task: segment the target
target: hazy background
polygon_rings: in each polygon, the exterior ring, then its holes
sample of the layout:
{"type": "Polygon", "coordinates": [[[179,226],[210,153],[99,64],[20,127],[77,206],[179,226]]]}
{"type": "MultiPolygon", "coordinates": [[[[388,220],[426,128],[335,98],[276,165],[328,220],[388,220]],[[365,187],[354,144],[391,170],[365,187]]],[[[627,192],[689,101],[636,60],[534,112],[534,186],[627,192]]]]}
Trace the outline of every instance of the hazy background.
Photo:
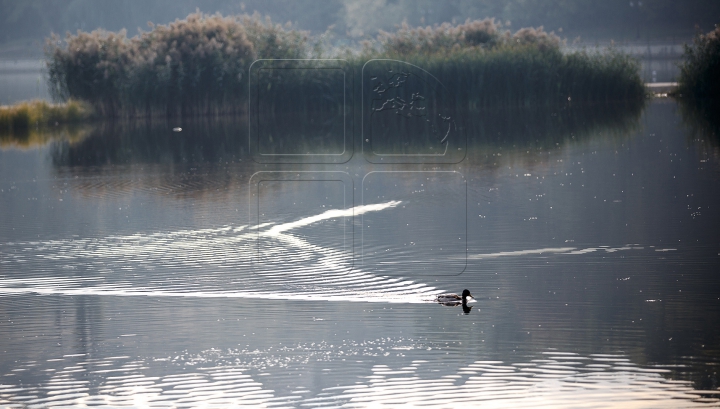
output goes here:
{"type": "Polygon", "coordinates": [[[0,59],[10,59],[42,56],[43,40],[52,33],[75,32],[79,30],[89,31],[99,28],[116,31],[126,27],[129,36],[135,35],[138,29],[148,30],[147,21],[163,24],[182,18],[197,10],[206,13],[238,14],[259,12],[281,23],[291,22],[296,28],[310,30],[314,35],[323,32],[331,26],[335,41],[343,43],[375,36],[379,29],[390,30],[404,21],[413,26],[494,17],[516,30],[522,27],[543,25],[547,31],[554,31],[571,42],[579,36],[586,43],[609,41],[643,43],[659,41],[672,44],[689,41],[697,29],[707,32],[720,22],[720,2],[711,0],[602,0],[447,0],[440,2],[433,0],[249,0],[240,1],[220,0],[195,1],[187,0],[116,0],[108,1],[86,0],[0,0],[0,59]]]}

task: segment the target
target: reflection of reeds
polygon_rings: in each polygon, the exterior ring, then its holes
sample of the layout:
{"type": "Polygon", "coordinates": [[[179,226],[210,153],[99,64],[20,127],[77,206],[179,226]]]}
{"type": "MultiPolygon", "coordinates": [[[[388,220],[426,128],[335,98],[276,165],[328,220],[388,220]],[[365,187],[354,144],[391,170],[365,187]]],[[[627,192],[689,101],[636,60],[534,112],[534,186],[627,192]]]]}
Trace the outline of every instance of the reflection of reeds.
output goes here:
{"type": "Polygon", "coordinates": [[[72,125],[62,125],[50,127],[31,128],[21,132],[15,133],[0,133],[0,149],[30,149],[43,146],[52,141],[66,141],[72,145],[76,144],[85,139],[90,133],[90,127],[82,125],[70,124],[72,125]]]}
{"type": "Polygon", "coordinates": [[[536,107],[528,108],[522,107],[480,110],[477,115],[468,116],[464,125],[468,130],[470,155],[484,155],[487,151],[500,149],[506,152],[515,152],[521,155],[526,152],[535,154],[538,150],[551,150],[566,144],[583,143],[596,140],[613,141],[620,143],[635,133],[640,124],[639,119],[643,111],[643,105],[631,103],[623,104],[570,105],[553,107],[536,107]]]}
{"type": "Polygon", "coordinates": [[[196,118],[182,121],[182,132],[173,132],[173,128],[180,125],[176,122],[163,119],[148,121],[121,120],[115,121],[106,121],[99,123],[90,130],[88,137],[76,144],[54,144],[51,153],[52,163],[60,167],[101,167],[107,165],[154,164],[172,164],[184,169],[195,167],[198,163],[220,164],[233,163],[247,155],[247,118],[225,117],[221,119],[196,118]]]}
{"type": "Polygon", "coordinates": [[[681,98],[679,101],[680,112],[684,123],[688,126],[690,131],[689,138],[693,144],[699,144],[704,160],[708,155],[720,159],[720,119],[717,113],[720,112],[720,100],[713,98],[681,98]]]}
{"type": "MultiPolygon", "coordinates": [[[[252,155],[248,150],[248,118],[228,117],[209,120],[200,118],[182,121],[182,132],[176,133],[171,130],[178,124],[174,121],[108,121],[95,126],[86,138],[77,144],[55,144],[52,154],[53,165],[65,168],[101,167],[106,165],[149,164],[170,164],[184,168],[196,167],[198,163],[215,164],[235,163],[244,161],[252,155]]],[[[622,140],[633,133],[642,110],[642,104],[597,104],[592,106],[568,105],[562,107],[506,108],[476,110],[459,114],[463,120],[459,124],[468,139],[469,156],[484,155],[488,149],[523,152],[529,149],[551,149],[566,143],[580,143],[601,138],[622,140]]],[[[276,127],[280,135],[294,135],[293,146],[303,152],[303,147],[308,147],[319,153],[333,153],[339,147],[332,145],[332,139],[321,142],[313,135],[307,136],[299,135],[294,121],[278,121],[276,127]]],[[[417,143],[422,147],[427,146],[424,139],[417,143]]]]}

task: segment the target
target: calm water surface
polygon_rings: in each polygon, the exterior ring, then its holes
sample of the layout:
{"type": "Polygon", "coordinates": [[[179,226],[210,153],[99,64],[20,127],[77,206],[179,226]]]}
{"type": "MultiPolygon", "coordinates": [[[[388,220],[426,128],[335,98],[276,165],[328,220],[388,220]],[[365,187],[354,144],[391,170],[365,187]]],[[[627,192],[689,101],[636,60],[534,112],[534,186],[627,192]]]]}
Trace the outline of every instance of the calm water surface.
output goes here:
{"type": "Polygon", "coordinates": [[[344,164],[320,152],[301,163],[257,157],[246,119],[139,124],[104,124],[65,130],[46,138],[2,142],[0,157],[0,407],[90,406],[135,407],[257,406],[274,407],[456,406],[511,407],[703,407],[719,405],[720,333],[720,192],[720,157],[717,142],[692,133],[672,100],[653,100],[642,110],[616,106],[460,113],[456,133],[446,142],[450,160],[404,155],[414,147],[406,141],[382,146],[404,154],[388,163],[356,134],[346,133],[342,144],[353,156],[344,164]],[[467,289],[476,296],[469,312],[432,303],[435,293],[467,289]]]}
{"type": "Polygon", "coordinates": [[[0,59],[0,105],[10,104],[25,100],[40,99],[49,100],[49,93],[46,81],[46,76],[43,71],[45,63],[41,60],[4,60],[0,59]]]}

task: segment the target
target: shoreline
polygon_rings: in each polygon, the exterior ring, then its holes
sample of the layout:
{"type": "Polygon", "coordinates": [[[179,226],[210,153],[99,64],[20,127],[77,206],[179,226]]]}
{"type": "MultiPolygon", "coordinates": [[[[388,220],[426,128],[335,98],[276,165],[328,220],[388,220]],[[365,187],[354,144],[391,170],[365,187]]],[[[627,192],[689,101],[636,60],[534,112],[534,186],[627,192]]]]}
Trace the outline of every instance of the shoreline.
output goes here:
{"type": "MultiPolygon", "coordinates": [[[[74,123],[84,123],[90,120],[114,119],[110,117],[99,116],[85,101],[72,100],[67,102],[55,103],[40,98],[28,101],[20,101],[14,104],[0,105],[0,133],[13,133],[13,131],[22,131],[32,127],[41,127],[63,125],[74,123]]],[[[645,83],[644,86],[652,97],[662,97],[675,96],[678,89],[678,82],[659,82],[655,83],[645,83]]],[[[131,119],[145,120],[151,118],[137,117],[131,119]]],[[[182,120],[183,116],[179,116],[174,118],[182,120]]]]}

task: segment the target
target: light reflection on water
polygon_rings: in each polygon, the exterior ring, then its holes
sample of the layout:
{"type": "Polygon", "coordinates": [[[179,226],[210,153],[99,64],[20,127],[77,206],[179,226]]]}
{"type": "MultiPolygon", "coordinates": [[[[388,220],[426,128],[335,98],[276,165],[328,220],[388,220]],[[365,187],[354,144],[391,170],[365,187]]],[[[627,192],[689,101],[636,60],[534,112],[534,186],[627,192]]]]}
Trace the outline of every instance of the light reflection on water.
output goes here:
{"type": "Polygon", "coordinates": [[[465,162],[450,165],[368,164],[360,154],[344,165],[280,165],[272,171],[301,170],[344,173],[342,201],[325,194],[334,184],[286,191],[281,184],[262,191],[263,226],[256,232],[248,202],[255,173],[269,168],[249,161],[242,134],[231,124],[184,123],[182,134],[134,126],[103,129],[74,142],[60,142],[27,150],[0,149],[0,376],[0,405],[97,406],[225,406],[312,407],[426,404],[430,406],[573,407],[668,407],[717,406],[720,299],[717,250],[718,158],[687,137],[672,103],[654,102],[639,121],[614,113],[579,117],[560,111],[475,117],[465,162]],[[478,299],[470,313],[428,302],[436,292],[458,292],[468,287],[478,299]],[[435,191],[414,176],[423,172],[449,175],[435,191]],[[433,267],[466,267],[460,275],[434,274],[433,267]],[[379,184],[363,184],[363,177],[389,171],[379,184]],[[383,263],[358,263],[359,257],[383,253],[383,263]]]}
{"type": "Polygon", "coordinates": [[[0,405],[34,407],[54,406],[131,407],[192,407],[196,405],[226,407],[384,407],[446,407],[466,404],[487,407],[547,407],[558,408],[583,406],[668,408],[717,406],[719,391],[693,389],[689,382],[669,380],[663,377],[669,369],[639,367],[622,355],[595,354],[587,356],[559,351],[547,351],[532,359],[510,362],[483,360],[464,362],[452,361],[459,366],[451,369],[437,354],[430,354],[434,347],[447,351],[457,349],[458,345],[435,345],[403,339],[383,339],[366,342],[352,342],[333,346],[325,342],[254,349],[207,350],[196,354],[182,353],[174,356],[140,359],[125,356],[91,359],[83,354],[68,355],[43,362],[26,362],[17,366],[16,371],[44,371],[47,379],[39,386],[16,385],[11,383],[0,384],[0,405]],[[354,382],[325,386],[347,378],[337,372],[358,372],[354,382]],[[287,382],[287,394],[279,395],[273,387],[287,382]],[[393,365],[377,363],[377,357],[386,357],[393,365]],[[309,373],[303,368],[310,364],[318,368],[309,373]],[[413,359],[409,356],[424,355],[420,351],[428,352],[423,359],[413,359]],[[281,375],[272,374],[282,367],[281,375]]]}
{"type": "Polygon", "coordinates": [[[7,277],[0,283],[0,294],[83,295],[259,298],[267,300],[299,299],[314,300],[373,301],[412,303],[431,301],[438,291],[421,283],[369,274],[351,267],[336,250],[314,245],[293,234],[293,230],[330,219],[380,211],[397,206],[402,202],[388,202],[340,210],[331,210],[299,220],[282,224],[269,223],[257,232],[249,232],[246,226],[226,226],[221,228],[100,238],[8,243],[2,245],[4,267],[9,271],[34,270],[40,273],[36,276],[25,274],[17,278],[7,277]],[[271,249],[262,256],[273,259],[273,269],[249,268],[258,237],[272,239],[271,249]],[[49,263],[58,265],[67,273],[62,276],[50,277],[42,267],[49,263]],[[118,275],[117,270],[136,273],[118,275]]]}

